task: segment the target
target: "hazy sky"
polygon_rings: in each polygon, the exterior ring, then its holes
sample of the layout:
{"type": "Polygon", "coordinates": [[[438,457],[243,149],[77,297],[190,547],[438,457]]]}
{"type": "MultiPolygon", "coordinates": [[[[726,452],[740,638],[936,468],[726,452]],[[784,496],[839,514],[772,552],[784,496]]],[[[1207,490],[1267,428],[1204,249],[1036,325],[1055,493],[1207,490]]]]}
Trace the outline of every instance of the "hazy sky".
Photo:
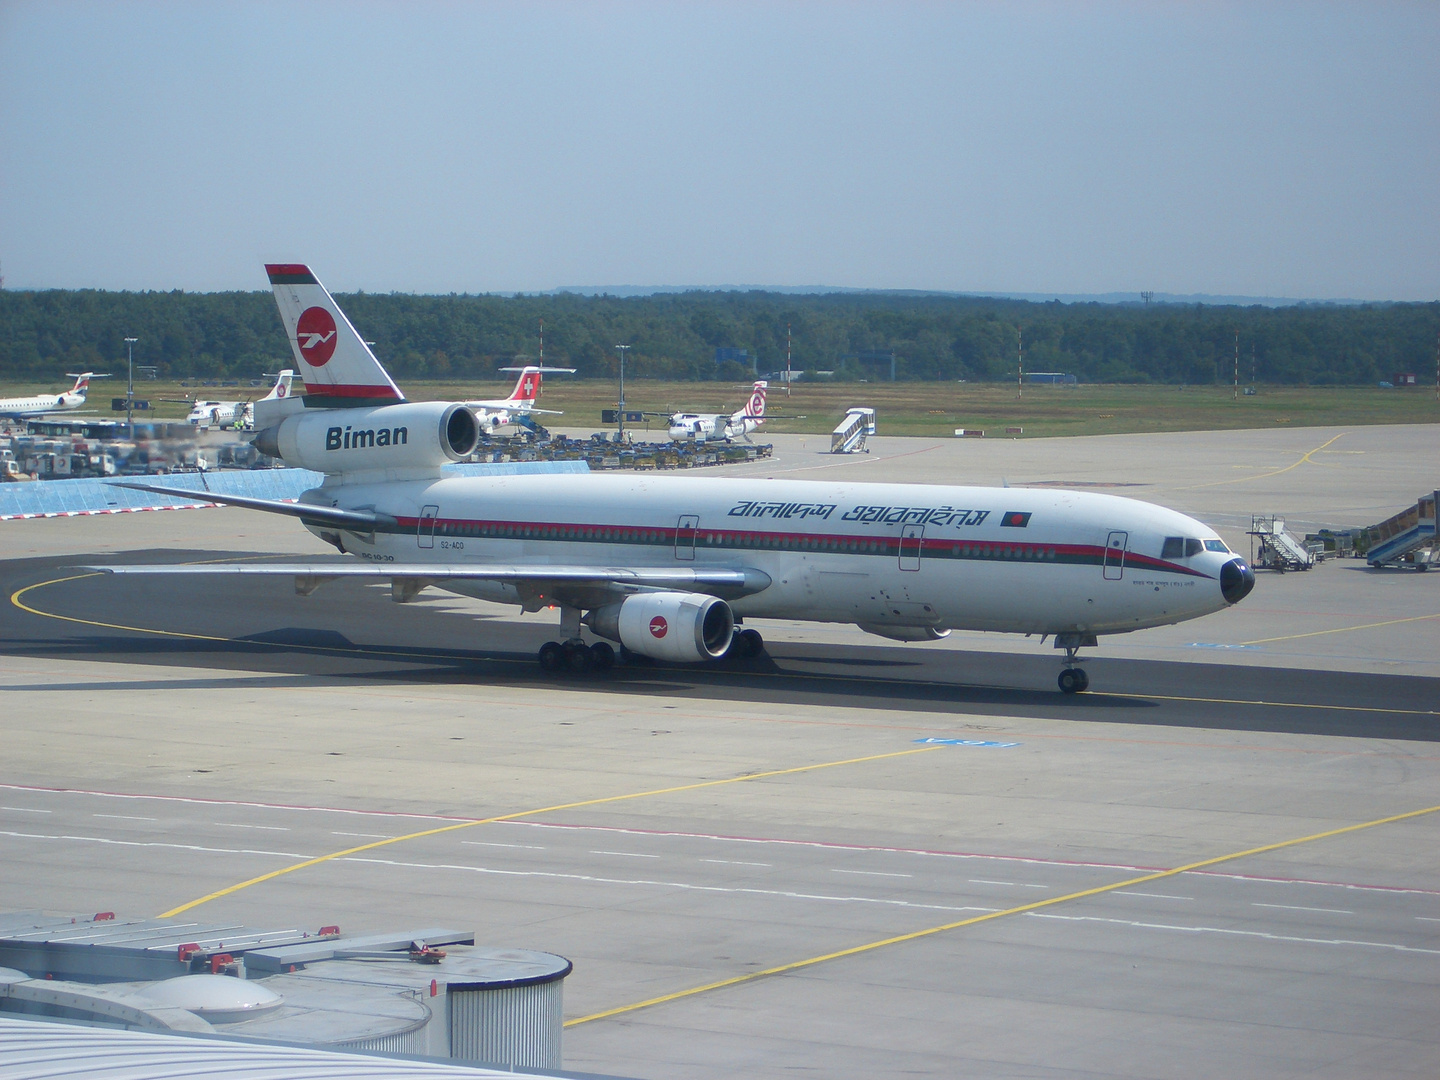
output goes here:
{"type": "Polygon", "coordinates": [[[1440,4],[1124,3],[514,3],[0,2],[0,265],[7,288],[264,289],[262,261],[307,261],[337,291],[536,291],[563,285],[745,284],[1086,293],[1143,290],[1328,298],[1436,300],[1440,282],[1440,4]]]}

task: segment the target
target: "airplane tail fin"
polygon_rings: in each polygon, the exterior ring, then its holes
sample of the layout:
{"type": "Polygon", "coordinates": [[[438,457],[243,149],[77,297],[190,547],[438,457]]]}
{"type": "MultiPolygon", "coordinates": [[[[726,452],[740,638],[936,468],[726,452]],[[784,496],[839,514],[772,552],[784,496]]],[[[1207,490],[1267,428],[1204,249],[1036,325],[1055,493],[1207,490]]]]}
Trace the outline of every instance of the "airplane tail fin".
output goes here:
{"type": "Polygon", "coordinates": [[[537,367],[526,367],[522,369],[514,389],[507,400],[512,403],[519,404],[533,404],[538,397],[542,376],[541,369],[537,367]]]}
{"type": "Polygon", "coordinates": [[[275,376],[277,380],[268,394],[260,400],[265,401],[284,399],[291,396],[291,387],[294,374],[293,369],[284,369],[275,376]]]}
{"type": "Polygon", "coordinates": [[[88,392],[88,387],[90,379],[95,376],[93,372],[86,372],[84,373],[66,373],[75,378],[76,382],[69,393],[72,395],[77,395],[83,400],[88,392]]]}
{"type": "Polygon", "coordinates": [[[765,409],[768,381],[756,381],[753,387],[751,396],[745,407],[736,415],[736,419],[757,419],[763,417],[765,409]]]}
{"type": "Polygon", "coordinates": [[[306,404],[310,407],[340,407],[377,406],[404,402],[404,396],[329,293],[304,264],[267,264],[266,268],[306,392],[306,404]]]}

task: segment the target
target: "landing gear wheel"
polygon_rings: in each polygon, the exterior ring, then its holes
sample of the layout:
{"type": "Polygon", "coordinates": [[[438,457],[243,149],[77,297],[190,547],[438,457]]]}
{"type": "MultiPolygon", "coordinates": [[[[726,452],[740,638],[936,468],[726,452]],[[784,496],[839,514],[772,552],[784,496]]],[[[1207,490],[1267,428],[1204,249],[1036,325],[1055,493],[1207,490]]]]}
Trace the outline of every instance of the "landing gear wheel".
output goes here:
{"type": "Polygon", "coordinates": [[[590,663],[592,668],[597,671],[609,670],[614,666],[616,658],[615,651],[612,646],[604,642],[598,642],[590,647],[590,663]]]}
{"type": "Polygon", "coordinates": [[[1060,674],[1058,680],[1059,689],[1066,694],[1073,694],[1087,691],[1089,684],[1088,674],[1082,668],[1065,668],[1060,674]]]}
{"type": "Polygon", "coordinates": [[[566,670],[575,674],[586,674],[592,667],[592,654],[590,648],[582,643],[576,642],[566,644],[563,648],[563,660],[566,670]]]}
{"type": "Polygon", "coordinates": [[[565,655],[563,647],[559,643],[551,641],[544,644],[540,649],[538,655],[538,659],[541,669],[548,673],[554,673],[560,671],[565,663],[565,655]]]}
{"type": "Polygon", "coordinates": [[[729,655],[739,659],[751,659],[763,655],[764,649],[764,643],[763,638],[759,632],[753,629],[746,628],[735,631],[729,651],[729,655]]]}

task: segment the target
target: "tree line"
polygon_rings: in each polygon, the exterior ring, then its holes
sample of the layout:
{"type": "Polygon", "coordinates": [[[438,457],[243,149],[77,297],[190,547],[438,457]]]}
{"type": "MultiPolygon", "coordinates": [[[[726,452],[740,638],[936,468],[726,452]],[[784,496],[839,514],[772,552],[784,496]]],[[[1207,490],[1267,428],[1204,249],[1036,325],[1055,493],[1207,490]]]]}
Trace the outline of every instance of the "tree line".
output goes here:
{"type": "MultiPolygon", "coordinates": [[[[1285,307],[1037,302],[927,294],[883,293],[792,294],[699,291],[648,296],[339,294],[336,298],[394,376],[401,379],[494,380],[497,367],[537,358],[542,319],[546,363],[577,368],[580,378],[613,378],[619,367],[614,345],[628,343],[627,376],[685,380],[742,379],[751,368],[734,360],[715,362],[716,348],[745,349],[759,373],[784,369],[788,339],[794,370],[834,372],[839,379],[889,379],[892,363],[897,380],[1014,380],[1021,335],[1025,370],[1069,372],[1083,382],[1227,383],[1233,376],[1238,331],[1241,380],[1273,383],[1351,386],[1385,380],[1404,370],[1434,380],[1440,303],[1308,304],[1285,307]]],[[[0,291],[0,379],[56,381],[64,371],[124,370],[126,337],[136,337],[135,363],[155,367],[160,378],[248,378],[294,363],[270,292],[114,292],[93,290],[0,291]]]]}

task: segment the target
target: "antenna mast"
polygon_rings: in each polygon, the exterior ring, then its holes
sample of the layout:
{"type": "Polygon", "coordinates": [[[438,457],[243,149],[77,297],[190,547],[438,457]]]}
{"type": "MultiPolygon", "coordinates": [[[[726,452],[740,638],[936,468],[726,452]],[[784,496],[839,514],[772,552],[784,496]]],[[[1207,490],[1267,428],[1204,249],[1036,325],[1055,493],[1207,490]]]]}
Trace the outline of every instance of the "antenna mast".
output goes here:
{"type": "Polygon", "coordinates": [[[1238,401],[1239,392],[1238,391],[1238,327],[1235,331],[1234,360],[1234,375],[1233,373],[1234,383],[1233,400],[1238,401]]]}
{"type": "Polygon", "coordinates": [[[1023,396],[1023,327],[1017,326],[1017,400],[1023,396]]]}
{"type": "Polygon", "coordinates": [[[543,316],[539,320],[539,364],[543,369],[544,365],[544,329],[543,316]]]}
{"type": "MultiPolygon", "coordinates": [[[[787,398],[790,394],[790,389],[793,379],[791,367],[791,324],[787,322],[786,383],[786,388],[787,398]]],[[[1437,380],[1440,380],[1440,376],[1437,376],[1437,380]]]]}

